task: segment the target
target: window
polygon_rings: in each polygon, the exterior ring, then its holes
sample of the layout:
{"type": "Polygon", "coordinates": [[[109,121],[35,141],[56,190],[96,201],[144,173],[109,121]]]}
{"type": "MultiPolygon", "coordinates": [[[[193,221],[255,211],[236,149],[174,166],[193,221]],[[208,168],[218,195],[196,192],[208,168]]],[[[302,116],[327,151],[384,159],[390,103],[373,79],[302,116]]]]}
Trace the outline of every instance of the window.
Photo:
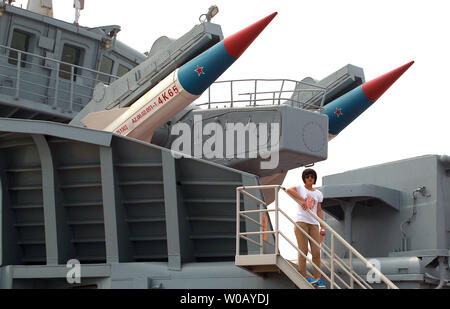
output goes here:
{"type": "Polygon", "coordinates": [[[105,56],[102,56],[102,57],[99,70],[100,72],[108,74],[109,75],[99,74],[98,75],[97,79],[100,81],[104,82],[105,84],[109,84],[110,80],[110,75],[112,74],[113,64],[114,64],[113,60],[105,56]]]}
{"type": "MultiPolygon", "coordinates": [[[[63,48],[62,57],[61,56],[61,61],[66,63],[61,63],[60,66],[59,76],[62,78],[66,79],[70,79],[71,73],[71,65],[80,65],[81,55],[81,49],[78,48],[70,45],[65,44],[63,48]]],[[[75,67],[74,68],[74,74],[73,79],[75,82],[76,78],[77,73],[78,75],[79,68],[75,67]]]]}
{"type": "Polygon", "coordinates": [[[121,64],[119,64],[117,72],[117,76],[120,77],[124,75],[128,72],[130,71],[130,69],[121,64]]]}
{"type": "MultiPolygon", "coordinates": [[[[28,34],[24,32],[18,30],[14,30],[12,39],[11,44],[11,48],[18,50],[20,50],[26,52],[29,50],[29,46],[31,35],[28,34]]],[[[11,50],[9,54],[9,58],[8,61],[10,64],[17,65],[18,59],[18,52],[16,51],[11,50]]],[[[21,67],[25,67],[27,56],[26,54],[22,54],[21,57],[21,67]]]]}

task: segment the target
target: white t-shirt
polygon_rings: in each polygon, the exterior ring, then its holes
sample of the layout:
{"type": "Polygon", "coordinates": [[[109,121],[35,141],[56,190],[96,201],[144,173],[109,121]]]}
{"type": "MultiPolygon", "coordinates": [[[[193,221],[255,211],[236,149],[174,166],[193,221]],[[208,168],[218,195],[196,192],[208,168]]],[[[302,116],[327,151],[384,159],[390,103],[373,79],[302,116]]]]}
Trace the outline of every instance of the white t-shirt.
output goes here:
{"type": "MultiPolygon", "coordinates": [[[[305,188],[304,185],[301,185],[296,187],[297,192],[306,200],[308,205],[311,205],[312,203],[308,203],[308,199],[314,201],[312,209],[313,213],[317,214],[317,209],[318,203],[322,203],[323,199],[323,195],[322,192],[316,189],[312,191],[305,188]]],[[[315,225],[319,225],[318,221],[303,209],[301,205],[297,203],[297,210],[295,218],[295,222],[303,222],[315,225]]]]}

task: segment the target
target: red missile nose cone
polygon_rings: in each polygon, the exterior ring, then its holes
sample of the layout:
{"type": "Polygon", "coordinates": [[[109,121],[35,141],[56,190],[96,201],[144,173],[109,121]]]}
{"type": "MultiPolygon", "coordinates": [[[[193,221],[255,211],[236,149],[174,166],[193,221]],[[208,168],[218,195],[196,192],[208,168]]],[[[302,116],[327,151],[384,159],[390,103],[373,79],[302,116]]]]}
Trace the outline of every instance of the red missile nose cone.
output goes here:
{"type": "Polygon", "coordinates": [[[379,77],[363,84],[362,86],[363,92],[370,101],[375,102],[394,82],[415,62],[413,61],[410,62],[379,77]]]}
{"type": "Polygon", "coordinates": [[[277,12],[275,12],[270,15],[266,17],[236,33],[224,39],[224,44],[225,48],[230,55],[236,58],[240,57],[241,55],[256,38],[272,20],[277,14],[277,12]]]}

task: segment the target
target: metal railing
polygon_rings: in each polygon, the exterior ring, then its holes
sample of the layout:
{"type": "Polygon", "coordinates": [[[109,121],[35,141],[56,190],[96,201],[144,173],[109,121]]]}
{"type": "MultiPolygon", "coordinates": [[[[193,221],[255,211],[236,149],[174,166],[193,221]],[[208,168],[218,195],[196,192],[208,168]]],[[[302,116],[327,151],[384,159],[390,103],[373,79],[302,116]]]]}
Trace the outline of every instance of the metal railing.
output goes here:
{"type": "MultiPolygon", "coordinates": [[[[285,240],[300,254],[309,261],[313,268],[317,270],[329,283],[331,288],[343,288],[353,289],[356,285],[363,289],[372,289],[372,286],[363,279],[354,269],[353,257],[360,261],[367,269],[373,273],[390,289],[397,289],[399,288],[395,285],[334,230],[329,225],[310,210],[305,210],[320,223],[321,227],[330,233],[330,248],[324,242],[318,243],[291,218],[285,212],[279,208],[279,190],[286,191],[286,189],[279,185],[262,185],[260,186],[253,186],[237,187],[236,192],[237,206],[236,217],[238,223],[241,217],[254,223],[259,227],[259,231],[251,231],[241,232],[239,223],[236,226],[236,256],[240,256],[240,239],[244,239],[252,243],[260,248],[260,254],[264,254],[263,251],[264,244],[263,235],[268,234],[273,234],[275,239],[274,254],[280,255],[279,247],[280,236],[285,240]],[[280,213],[283,216],[297,228],[315,245],[321,248],[321,253],[325,254],[329,259],[321,259],[321,263],[326,272],[317,265],[304,253],[280,230],[279,219],[280,221],[280,213]],[[267,204],[263,201],[250,193],[246,190],[265,190],[273,189],[275,193],[274,209],[267,209],[267,204]],[[254,201],[259,205],[259,209],[251,210],[240,210],[240,197],[241,193],[254,201]],[[264,229],[264,225],[261,219],[263,213],[267,213],[274,212],[274,227],[271,231],[264,229]],[[336,254],[336,242],[343,246],[349,250],[349,257],[348,264],[336,254]],[[259,222],[253,218],[248,217],[251,214],[260,214],[260,218],[259,222]],[[253,236],[259,236],[259,241],[250,238],[253,236]],[[340,275],[345,274],[347,278],[340,275]]],[[[301,202],[286,192],[297,204],[301,202]]]]}
{"type": "Polygon", "coordinates": [[[0,45],[0,94],[9,95],[16,99],[26,99],[48,105],[55,109],[59,109],[65,112],[78,112],[91,100],[95,86],[100,81],[106,84],[111,83],[119,77],[112,75],[97,71],[84,67],[60,61],[50,58],[19,50],[6,46],[0,45]]]}
{"type": "Polygon", "coordinates": [[[210,108],[228,107],[264,106],[273,105],[288,104],[301,108],[322,111],[327,90],[327,88],[305,82],[286,79],[240,79],[236,80],[217,81],[208,88],[206,92],[199,100],[198,106],[210,108]],[[217,93],[221,100],[214,100],[213,95],[217,93]],[[310,88],[300,88],[301,84],[310,88]],[[321,104],[313,104],[319,100],[321,104]]]}

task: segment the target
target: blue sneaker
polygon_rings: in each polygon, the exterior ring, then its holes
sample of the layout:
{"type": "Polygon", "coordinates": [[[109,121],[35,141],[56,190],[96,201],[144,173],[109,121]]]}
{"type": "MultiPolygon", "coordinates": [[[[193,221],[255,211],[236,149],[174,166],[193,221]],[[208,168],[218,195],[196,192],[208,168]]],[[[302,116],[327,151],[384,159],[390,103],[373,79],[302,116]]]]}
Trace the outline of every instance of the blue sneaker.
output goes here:
{"type": "Polygon", "coordinates": [[[323,281],[319,279],[320,280],[313,281],[312,283],[316,288],[320,288],[322,289],[326,288],[326,286],[324,282],[323,281]]]}
{"type": "Polygon", "coordinates": [[[307,277],[306,278],[306,279],[310,284],[314,284],[315,280],[311,279],[313,278],[307,277]]]}

